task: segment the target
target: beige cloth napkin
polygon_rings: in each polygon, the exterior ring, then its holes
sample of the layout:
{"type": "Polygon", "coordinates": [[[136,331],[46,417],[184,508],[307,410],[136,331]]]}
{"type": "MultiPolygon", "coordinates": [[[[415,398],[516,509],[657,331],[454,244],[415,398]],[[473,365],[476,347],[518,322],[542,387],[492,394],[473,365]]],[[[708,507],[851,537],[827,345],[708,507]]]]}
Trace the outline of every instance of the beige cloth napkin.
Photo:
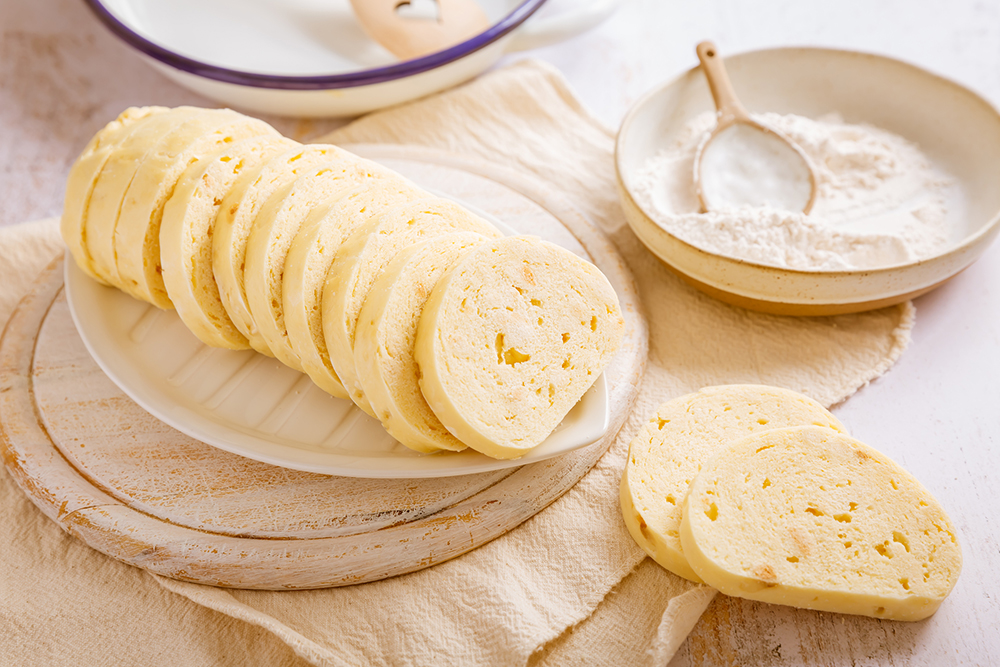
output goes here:
{"type": "MultiPolygon", "coordinates": [[[[66,536],[28,503],[5,473],[0,478],[0,555],[8,571],[0,581],[0,614],[13,632],[0,633],[0,649],[5,655],[34,656],[33,664],[101,664],[100,656],[122,651],[112,663],[238,664],[401,665],[666,665],[715,593],[664,572],[632,542],[620,518],[617,490],[629,440],[659,402],[708,384],[757,381],[797,389],[831,406],[885,371],[906,347],[915,312],[910,304],[861,315],[808,319],[770,317],[728,307],[687,288],[652,257],[624,225],[614,188],[613,135],[582,108],[556,70],[528,61],[494,72],[460,89],[366,117],[324,139],[337,142],[418,143],[511,166],[568,195],[586,216],[611,236],[636,277],[650,326],[650,358],[636,406],[610,450],[576,486],[547,509],[504,536],[460,558],[417,573],[350,588],[295,592],[227,591],[156,577],[106,558],[66,536]]],[[[0,229],[0,322],[60,246],[52,223],[0,229]]]]}

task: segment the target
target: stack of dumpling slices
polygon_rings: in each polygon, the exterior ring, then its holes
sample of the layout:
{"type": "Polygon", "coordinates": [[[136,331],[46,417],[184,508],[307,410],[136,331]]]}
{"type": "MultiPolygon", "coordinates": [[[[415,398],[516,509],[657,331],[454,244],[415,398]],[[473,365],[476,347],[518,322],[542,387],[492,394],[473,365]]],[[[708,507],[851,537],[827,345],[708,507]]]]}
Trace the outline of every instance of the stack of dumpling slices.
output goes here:
{"type": "Polygon", "coordinates": [[[752,384],[709,387],[663,404],[631,443],[621,486],[621,503],[624,520],[633,538],[654,560],[679,576],[709,585],[729,595],[792,606],[896,620],[920,620],[934,613],[954,586],[961,568],[961,553],[953,525],[938,502],[916,479],[880,452],[848,436],[843,425],[817,402],[793,391],[752,384]]]}
{"type": "Polygon", "coordinates": [[[266,123],[228,110],[150,107],[128,109],[94,137],[70,171],[61,233],[79,267],[93,278],[162,308],[174,308],[190,330],[207,345],[231,349],[252,348],[306,374],[327,393],[350,400],[378,419],[399,442],[419,452],[457,451],[469,446],[495,458],[519,458],[543,441],[594,382],[621,344],[624,324],[615,292],[599,269],[562,248],[533,237],[505,237],[493,225],[455,203],[429,194],[394,172],[332,145],[303,145],[283,137],[266,123]]]}

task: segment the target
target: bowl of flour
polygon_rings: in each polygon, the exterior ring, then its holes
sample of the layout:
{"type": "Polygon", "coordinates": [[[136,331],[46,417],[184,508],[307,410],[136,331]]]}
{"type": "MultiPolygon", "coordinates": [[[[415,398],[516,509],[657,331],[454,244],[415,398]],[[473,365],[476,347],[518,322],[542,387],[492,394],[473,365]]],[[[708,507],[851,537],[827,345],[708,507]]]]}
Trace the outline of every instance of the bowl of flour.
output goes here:
{"type": "Polygon", "coordinates": [[[629,225],[648,248],[680,276],[706,293],[736,305],[778,314],[821,315],[860,311],[891,305],[931,290],[976,260],[1000,229],[1000,113],[982,98],[955,83],[908,64],[881,56],[828,49],[788,48],[752,52],[729,57],[726,63],[738,94],[763,123],[786,135],[804,150],[816,174],[816,201],[809,214],[770,207],[728,207],[701,211],[694,184],[694,160],[699,144],[715,124],[714,106],[704,77],[698,66],[648,94],[628,113],[617,138],[616,162],[621,200],[629,225]]]}

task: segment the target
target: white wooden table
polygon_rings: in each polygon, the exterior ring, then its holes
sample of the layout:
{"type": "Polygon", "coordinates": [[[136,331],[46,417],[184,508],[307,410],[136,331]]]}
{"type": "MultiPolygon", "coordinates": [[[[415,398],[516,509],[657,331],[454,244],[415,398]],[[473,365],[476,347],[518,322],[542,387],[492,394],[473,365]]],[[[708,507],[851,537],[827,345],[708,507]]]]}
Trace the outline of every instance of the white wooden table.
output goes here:
{"type": "MultiPolygon", "coordinates": [[[[996,583],[1000,560],[1000,245],[996,245],[975,265],[941,289],[917,301],[918,319],[912,344],[892,371],[834,410],[856,436],[888,453],[924,482],[942,502],[957,525],[966,560],[963,574],[952,596],[929,621],[913,624],[867,621],[717,597],[671,665],[906,665],[997,664],[1000,660],[1000,588],[996,583]]],[[[631,0],[611,21],[580,39],[533,53],[561,68],[586,104],[609,125],[616,126],[632,101],[653,86],[693,65],[695,42],[713,38],[726,53],[778,45],[821,45],[873,51],[905,59],[965,83],[1000,106],[1000,4],[994,0],[841,0],[835,3],[727,0],[701,1],[631,0]]],[[[95,130],[129,104],[209,104],[158,75],[96,22],[80,0],[0,0],[0,226],[59,214],[68,165],[95,130]]],[[[296,138],[310,138],[339,123],[272,119],[280,130],[296,138]]],[[[551,0],[549,11],[583,0],[551,0]]]]}

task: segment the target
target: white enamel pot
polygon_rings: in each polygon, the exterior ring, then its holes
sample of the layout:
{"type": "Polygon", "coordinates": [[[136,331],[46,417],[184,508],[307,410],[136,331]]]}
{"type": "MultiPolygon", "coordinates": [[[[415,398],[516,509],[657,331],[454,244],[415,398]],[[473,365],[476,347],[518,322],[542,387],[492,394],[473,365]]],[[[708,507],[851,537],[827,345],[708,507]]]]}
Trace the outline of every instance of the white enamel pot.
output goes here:
{"type": "Polygon", "coordinates": [[[348,0],[171,0],[85,0],[95,14],[113,33],[144,55],[156,68],[181,85],[226,105],[262,113],[307,117],[353,116],[421,97],[469,80],[495,63],[505,53],[552,44],[581,33],[606,19],[623,0],[578,0],[575,6],[553,16],[530,19],[546,0],[478,0],[493,23],[486,31],[464,42],[428,56],[401,62],[366,36],[355,19],[348,0]]]}

